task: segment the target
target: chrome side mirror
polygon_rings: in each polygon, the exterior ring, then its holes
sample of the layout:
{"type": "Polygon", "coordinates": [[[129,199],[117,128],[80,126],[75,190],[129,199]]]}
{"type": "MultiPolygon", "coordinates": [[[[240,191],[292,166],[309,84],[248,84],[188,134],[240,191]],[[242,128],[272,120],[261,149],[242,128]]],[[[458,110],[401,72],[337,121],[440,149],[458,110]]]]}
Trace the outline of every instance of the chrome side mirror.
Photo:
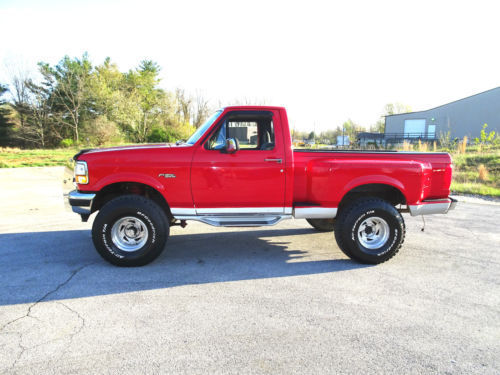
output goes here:
{"type": "Polygon", "coordinates": [[[226,145],[225,149],[226,153],[230,153],[230,154],[234,153],[239,150],[239,146],[237,140],[233,138],[230,138],[226,139],[226,145]]]}

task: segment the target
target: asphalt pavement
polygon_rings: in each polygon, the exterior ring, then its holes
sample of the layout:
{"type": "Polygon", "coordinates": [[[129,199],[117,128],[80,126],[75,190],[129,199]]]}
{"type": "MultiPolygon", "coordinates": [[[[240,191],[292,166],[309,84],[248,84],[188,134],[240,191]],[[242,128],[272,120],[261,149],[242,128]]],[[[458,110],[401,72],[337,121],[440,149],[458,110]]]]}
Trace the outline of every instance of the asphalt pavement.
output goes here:
{"type": "Polygon", "coordinates": [[[332,233],[317,233],[303,220],[288,220],[269,228],[216,228],[192,221],[185,229],[173,227],[164,253],[153,263],[141,268],[117,268],[102,260],[93,247],[90,231],[93,218],[82,224],[78,216],[64,209],[61,182],[63,169],[57,168],[0,169],[0,373],[13,374],[151,374],[174,373],[201,374],[316,374],[321,373],[500,374],[500,204],[465,198],[450,214],[427,216],[424,232],[422,219],[405,215],[407,235],[403,248],[395,258],[379,266],[361,265],[346,258],[337,246],[332,233]]]}

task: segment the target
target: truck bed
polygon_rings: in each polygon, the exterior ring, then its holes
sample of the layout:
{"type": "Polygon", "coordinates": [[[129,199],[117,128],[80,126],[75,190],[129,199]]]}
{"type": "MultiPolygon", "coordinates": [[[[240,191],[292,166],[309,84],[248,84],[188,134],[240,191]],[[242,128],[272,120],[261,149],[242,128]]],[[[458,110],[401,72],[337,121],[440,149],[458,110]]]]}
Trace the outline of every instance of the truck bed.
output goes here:
{"type": "Polygon", "coordinates": [[[379,184],[389,185],[400,191],[405,198],[407,204],[418,204],[425,200],[448,198],[452,171],[450,154],[444,153],[433,153],[365,150],[361,151],[353,150],[294,150],[294,202],[309,202],[326,206],[337,207],[339,203],[346,194],[357,186],[379,184]]]}

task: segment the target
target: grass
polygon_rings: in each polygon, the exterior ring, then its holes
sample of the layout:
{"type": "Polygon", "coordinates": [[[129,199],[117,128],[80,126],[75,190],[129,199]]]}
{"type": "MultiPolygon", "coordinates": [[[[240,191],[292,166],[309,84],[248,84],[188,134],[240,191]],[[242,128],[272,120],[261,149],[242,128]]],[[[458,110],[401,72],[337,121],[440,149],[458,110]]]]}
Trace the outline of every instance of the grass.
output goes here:
{"type": "Polygon", "coordinates": [[[0,148],[0,168],[32,167],[53,166],[63,166],[67,164],[69,159],[79,151],[72,148],[44,150],[46,149],[23,150],[18,148],[0,148]]]}
{"type": "Polygon", "coordinates": [[[453,181],[451,185],[451,191],[454,193],[461,193],[496,197],[500,197],[500,188],[488,186],[482,183],[478,183],[472,182],[461,183],[453,181]]]}
{"type": "Polygon", "coordinates": [[[500,150],[483,150],[479,152],[474,150],[467,149],[464,154],[462,152],[452,155],[454,167],[455,167],[451,188],[452,192],[484,195],[500,197],[500,150]]]}

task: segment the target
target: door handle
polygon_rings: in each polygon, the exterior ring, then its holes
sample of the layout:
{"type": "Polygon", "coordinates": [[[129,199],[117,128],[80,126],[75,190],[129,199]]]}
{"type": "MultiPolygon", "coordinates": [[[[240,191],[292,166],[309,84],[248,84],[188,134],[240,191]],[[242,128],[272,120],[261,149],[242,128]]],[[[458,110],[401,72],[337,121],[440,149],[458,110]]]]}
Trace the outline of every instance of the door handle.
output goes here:
{"type": "Polygon", "coordinates": [[[282,163],[282,159],[278,158],[274,159],[276,158],[267,158],[263,160],[266,162],[275,162],[280,164],[282,163]]]}

